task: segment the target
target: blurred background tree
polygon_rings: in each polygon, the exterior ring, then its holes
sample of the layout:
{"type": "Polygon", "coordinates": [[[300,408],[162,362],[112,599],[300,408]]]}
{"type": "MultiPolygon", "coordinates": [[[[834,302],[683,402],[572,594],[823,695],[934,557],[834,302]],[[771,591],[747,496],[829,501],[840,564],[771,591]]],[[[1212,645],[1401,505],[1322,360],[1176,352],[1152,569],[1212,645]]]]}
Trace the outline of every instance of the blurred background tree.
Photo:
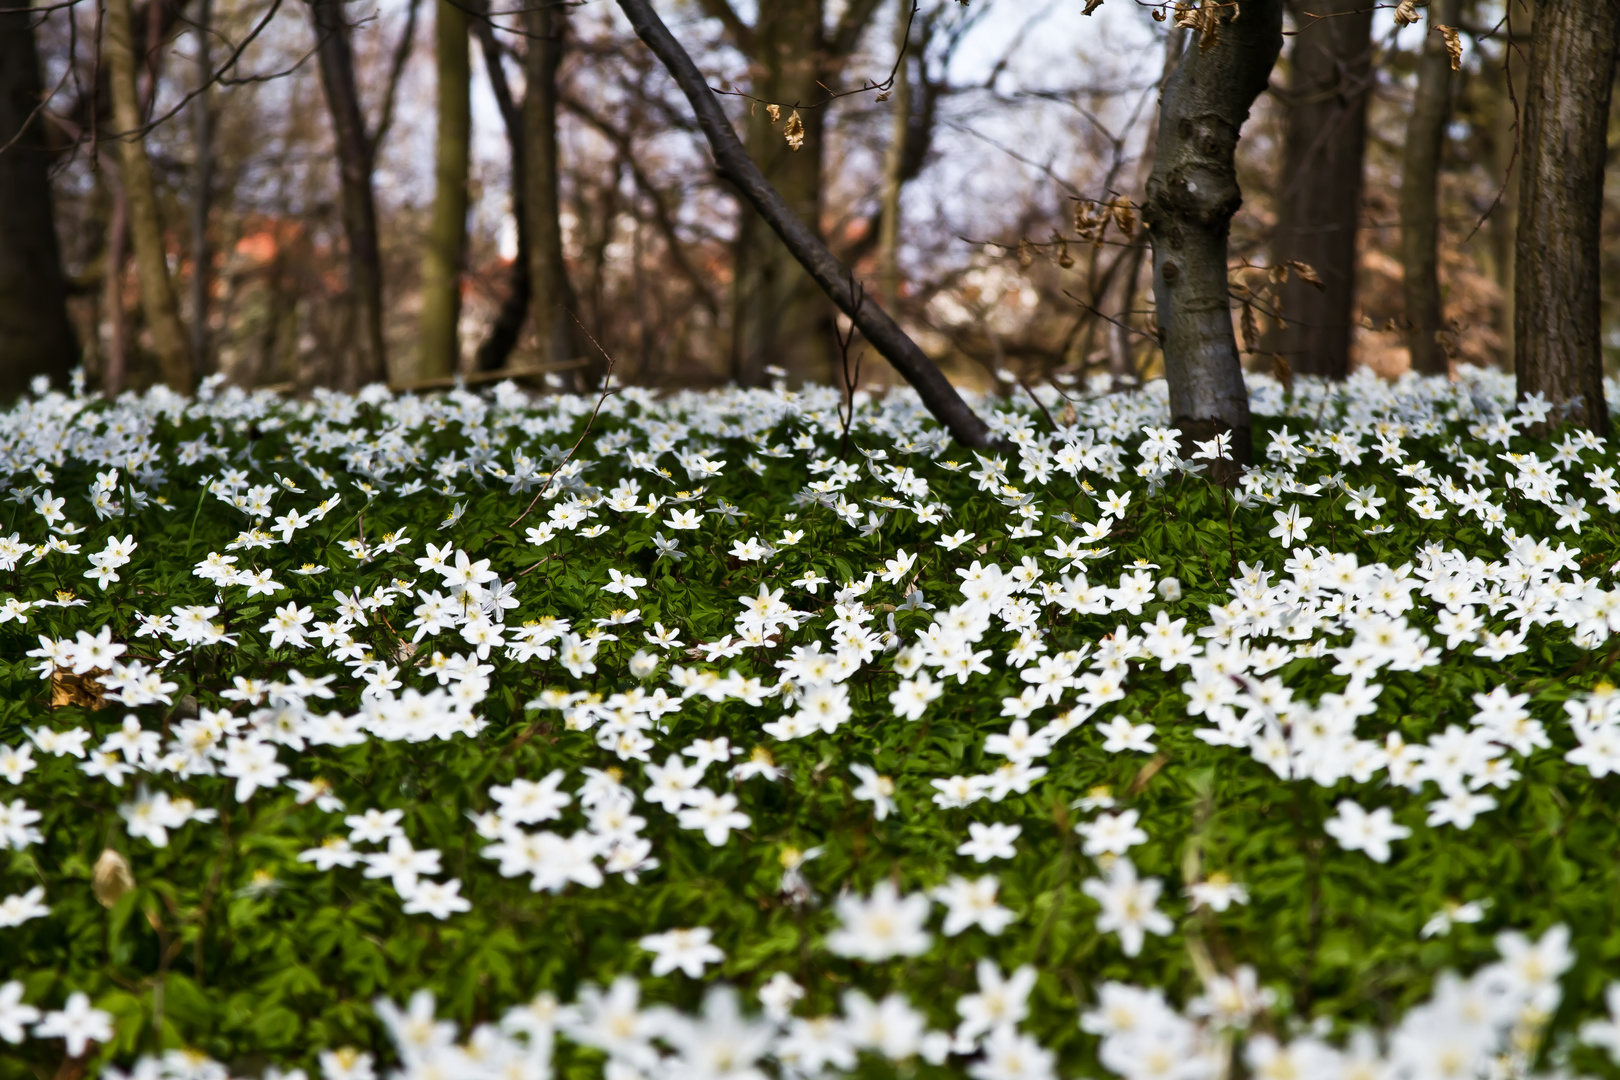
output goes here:
{"type": "MultiPolygon", "coordinates": [[[[79,0],[0,15],[0,392],[83,363],[93,386],[112,392],[217,372],[240,386],[436,385],[494,374],[583,388],[605,369],[598,341],[622,378],[661,387],[836,378],[838,318],[778,239],[715,173],[685,101],[610,2],[499,6],[483,0],[79,0]]],[[[788,202],[956,383],[1011,392],[1032,377],[1125,386],[1166,371],[1164,328],[1142,218],[1160,122],[1160,89],[1233,5],[1217,0],[1186,5],[938,0],[658,0],[659,12],[693,54],[755,161],[788,202]]],[[[1571,41],[1533,0],[1439,0],[1379,5],[1352,0],[1286,0],[1281,55],[1241,129],[1227,261],[1232,338],[1245,366],[1281,374],[1448,372],[1458,361],[1520,368],[1525,385],[1584,400],[1598,365],[1620,358],[1614,266],[1620,194],[1607,184],[1612,10],[1601,0],[1549,5],[1567,18],[1594,18],[1592,41],[1571,41]],[[1543,154],[1550,123],[1580,152],[1543,154]],[[1549,303],[1568,294],[1580,302],[1549,317],[1549,303]],[[1546,75],[1580,70],[1579,86],[1546,75]]],[[[862,381],[889,384],[895,375],[866,348],[862,381]]]]}

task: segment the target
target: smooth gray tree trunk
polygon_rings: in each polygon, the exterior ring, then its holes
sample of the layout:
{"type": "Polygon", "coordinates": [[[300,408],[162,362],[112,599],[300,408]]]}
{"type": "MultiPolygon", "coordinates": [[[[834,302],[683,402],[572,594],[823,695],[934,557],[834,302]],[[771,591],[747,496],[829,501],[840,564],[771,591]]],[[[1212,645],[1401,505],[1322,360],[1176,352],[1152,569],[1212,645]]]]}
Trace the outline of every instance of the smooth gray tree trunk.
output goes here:
{"type": "Polygon", "coordinates": [[[1173,423],[1183,434],[1183,454],[1193,453],[1189,440],[1208,441],[1221,431],[1230,435],[1232,461],[1215,461],[1209,475],[1221,482],[1230,482],[1252,456],[1249,404],[1234,333],[1228,277],[1229,222],[1243,201],[1235,169],[1235,148],[1253,102],[1265,88],[1282,46],[1282,0],[1245,0],[1238,19],[1223,18],[1214,44],[1190,34],[1184,57],[1162,90],[1154,169],[1148,182],[1143,213],[1153,247],[1154,289],[1173,423]]]}

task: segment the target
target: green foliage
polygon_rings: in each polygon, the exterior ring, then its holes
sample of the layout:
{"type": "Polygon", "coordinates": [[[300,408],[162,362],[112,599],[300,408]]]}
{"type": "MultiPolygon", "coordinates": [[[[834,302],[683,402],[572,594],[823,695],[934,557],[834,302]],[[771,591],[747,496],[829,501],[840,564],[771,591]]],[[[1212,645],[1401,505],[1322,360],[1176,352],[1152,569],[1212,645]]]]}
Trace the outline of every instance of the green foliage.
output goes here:
{"type": "MultiPolygon", "coordinates": [[[[1495,932],[1569,926],[1576,955],[1547,1044],[1587,1072],[1613,1068],[1567,1036],[1596,1013],[1620,959],[1620,782],[1565,760],[1579,744],[1563,705],[1618,675],[1611,636],[1588,648],[1557,622],[1529,627],[1526,651],[1492,662],[1435,630],[1439,606],[1421,595],[1403,617],[1441,650],[1427,667],[1375,672],[1382,694],[1353,730],[1363,742],[1421,744],[1476,715],[1474,696],[1506,685],[1548,729],[1551,745],[1511,760],[1520,773],[1470,829],[1426,823],[1437,790],[1370,779],[1283,779],[1245,747],[1211,746],[1188,711],[1187,667],[1133,659],[1123,695],[1057,741],[1027,791],[951,809],[937,805],[935,779],[993,774],[1004,762],[984,741],[1010,728],[1003,704],[1029,686],[1009,657],[1021,634],[997,623],[983,635],[988,672],[956,681],[914,722],[890,708],[910,646],[954,603],[970,564],[1038,567],[1043,584],[1079,572],[1110,588],[1141,560],[1154,581],[1179,580],[1131,613],[1075,613],[1035,592],[1037,630],[1049,657],[1170,618],[1207,628],[1252,566],[1286,579],[1273,513],[1297,502],[1312,520],[1305,542],[1395,568],[1442,549],[1502,564],[1505,534],[1458,508],[1433,521],[1410,509],[1415,480],[1372,458],[1345,465],[1313,431],[1313,456],[1242,491],[1224,491],[1187,472],[1140,470],[1139,428],[1160,421],[1151,397],[1085,403],[1080,425],[1036,438],[1120,446],[1079,473],[1004,478],[1037,498],[1025,520],[977,464],[956,472],[903,404],[863,406],[846,457],[852,481],[824,501],[860,504],[852,513],[801,496],[842,442],[830,396],[610,397],[565,469],[524,483],[516,453],[557,463],[585,430],[591,403],[557,399],[531,407],[504,393],[492,404],[458,393],[436,403],[322,401],[301,405],[228,395],[189,405],[47,399],[19,407],[4,427],[15,499],[0,518],[31,549],[0,575],[0,601],[47,602],[0,626],[0,749],[23,745],[33,730],[86,728],[92,751],[131,714],[167,744],[184,721],[220,708],[248,718],[256,706],[222,696],[241,680],[336,677],[310,711],[362,715],[366,657],[346,662],[318,643],[272,646],[269,621],[290,601],[335,621],[334,591],[367,597],[398,582],[443,589],[417,562],[427,544],[451,544],[516,586],[505,626],[556,615],[581,634],[619,609],[640,608],[576,678],[556,658],[517,660],[495,647],[474,735],[277,748],[290,780],[325,781],[345,809],[328,809],[275,782],[238,801],[236,779],[151,765],[113,787],[73,757],[34,751],[36,766],[0,791],[39,812],[42,841],[0,855],[0,898],[42,886],[50,914],[0,931],[0,981],[21,980],[25,1001],[50,1010],[81,990],[114,1019],[116,1038],[94,1051],[96,1064],[187,1046],[249,1074],[271,1063],[316,1069],[319,1051],[347,1045],[397,1060],[372,1002],[432,990],[439,1014],[467,1031],[546,990],[564,1001],[630,973],[648,1000],[693,1013],[716,981],[752,996],[780,971],[805,987],[798,1016],[837,1014],[843,992],[905,993],[934,1029],[952,1029],[981,957],[1038,971],[1025,1028],[1056,1054],[1063,1075],[1096,1074],[1097,1039],[1075,1023],[1108,979],[1164,989],[1179,1004],[1198,993],[1200,956],[1227,973],[1248,964],[1278,997],[1259,1027],[1282,1036],[1319,1017],[1332,1033],[1391,1024],[1430,995],[1437,973],[1493,961],[1495,932]],[[498,808],[490,787],[561,771],[574,800],[546,830],[583,831],[582,769],[608,770],[640,797],[648,768],[700,740],[725,737],[741,754],[768,753],[783,776],[735,779],[711,765],[704,784],[735,798],[749,822],[718,846],[645,797],[634,805],[657,865],[547,892],[499,872],[471,818],[498,808]],[[783,741],[761,731],[791,705],[692,692],[627,760],[576,719],[580,703],[658,686],[681,699],[675,667],[755,678],[770,692],[792,647],[832,641],[833,593],[905,551],[920,557],[901,582],[876,581],[863,597],[879,647],[845,681],[854,715],[831,731],[783,741]],[[990,872],[1015,920],[1002,934],[939,932],[926,954],[874,963],[833,955],[824,941],[841,923],[833,900],[891,881],[906,895],[990,872]],[[404,914],[397,891],[357,866],[320,870],[300,858],[368,809],[397,810],[412,845],[436,851],[472,909],[443,918],[404,914]],[[1128,852],[1139,873],[1165,883],[1158,905],[1176,927],[1128,957],[1081,883],[1102,873],[1076,833],[1099,789],[1138,814],[1148,839],[1128,852]],[[175,686],[150,705],[56,706],[32,649],[103,628],[175,686]],[[261,523],[340,493],[343,505],[265,548],[236,550],[238,569],[271,569],[285,588],[265,597],[196,576],[195,564],[235,543],[254,520],[205,489],[232,469],[277,491],[261,523]],[[1337,844],[1325,828],[1341,799],[1387,808],[1410,832],[1386,864],[1337,844]],[[809,617],[757,647],[711,661],[687,648],[721,641],[761,586],[809,617]],[[653,977],[641,938],[677,927],[708,927],[725,958],[697,980],[679,971],[653,977]],[[698,483],[635,469],[626,457],[658,443],[725,462],[695,502],[644,509],[698,483]],[[170,830],[167,847],[130,835],[122,812],[144,787],[219,813],[170,830]],[[142,617],[210,605],[232,643],[189,647],[143,631],[142,617]],[[1053,557],[1111,487],[1132,497],[1103,542],[1076,559],[1053,557]],[[980,865],[957,853],[972,822],[1019,825],[1015,857],[980,865]],[[80,554],[31,552],[49,536],[33,498],[44,487],[65,495],[80,554]],[[1220,913],[1191,905],[1183,888],[1219,871],[1247,887],[1249,900],[1220,913]],[[86,556],[129,534],[138,547],[105,590],[85,579],[86,556]],[[1117,715],[1153,728],[1151,753],[1105,751],[1099,724],[1117,715]],[[91,884],[105,849],[127,858],[135,886],[106,908],[91,884]],[[587,505],[600,536],[563,527],[538,547],[527,532],[567,503],[587,505]],[[896,810],[882,820],[856,790],[855,763],[893,779],[896,810]],[[1459,901],[1489,901],[1482,921],[1423,937],[1434,914],[1459,901]],[[913,469],[927,493],[883,509],[889,465],[913,469]],[[97,519],[85,494],[108,468],[120,468],[117,512],[97,519]],[[1351,514],[1349,490],[1367,487],[1389,500],[1377,522],[1351,514]],[[608,489],[634,475],[642,486],[627,512],[608,508],[608,489]],[[483,441],[495,451],[471,471],[434,474],[435,462],[465,460],[483,441]],[[799,892],[784,888],[784,858],[813,849],[799,892]],[[682,647],[661,653],[642,636],[657,623],[680,632],[682,647]],[[604,591],[613,570],[646,579],[634,598],[604,591]],[[685,507],[703,513],[701,529],[674,531],[666,518],[685,507]],[[547,690],[577,695],[562,709],[528,707],[547,690]],[[757,562],[732,553],[752,537],[775,549],[757,562]],[[638,651],[661,657],[648,679],[629,672],[638,651]],[[660,557],[657,535],[678,540],[685,558],[660,557]],[[359,562],[340,543],[358,537],[375,556],[359,562]],[[937,542],[960,529],[974,535],[954,550],[937,542]]],[[[1412,460],[1453,476],[1461,454],[1488,461],[1511,530],[1574,542],[1582,580],[1602,577],[1620,555],[1606,516],[1559,534],[1559,510],[1510,487],[1464,391],[1352,402],[1335,429],[1373,439],[1381,421],[1412,460]]],[[[413,644],[408,592],[348,631],[408,689],[437,690],[429,657],[474,651],[453,626],[413,644]]],[[[1341,648],[1355,631],[1330,619],[1298,638],[1248,636],[1290,650],[1271,678],[1305,704],[1347,688],[1332,659],[1297,655],[1317,639],[1341,648]]],[[[0,1045],[0,1079],[52,1075],[63,1055],[60,1039],[0,1045]]],[[[603,1055],[560,1040],[559,1076],[597,1074],[603,1055]]],[[[1581,472],[1614,456],[1592,450],[1563,472],[1570,490],[1597,500],[1581,472]]],[[[1029,717],[1035,729],[1076,705],[1073,687],[1029,717]]],[[[1008,406],[1003,430],[1036,433],[1046,418],[1008,406]]],[[[1513,451],[1552,456],[1551,444],[1515,433],[1513,451]]],[[[1277,415],[1255,437],[1286,427],[1301,434],[1300,418],[1277,415]]],[[[1490,628],[1518,625],[1505,603],[1490,628]]]]}

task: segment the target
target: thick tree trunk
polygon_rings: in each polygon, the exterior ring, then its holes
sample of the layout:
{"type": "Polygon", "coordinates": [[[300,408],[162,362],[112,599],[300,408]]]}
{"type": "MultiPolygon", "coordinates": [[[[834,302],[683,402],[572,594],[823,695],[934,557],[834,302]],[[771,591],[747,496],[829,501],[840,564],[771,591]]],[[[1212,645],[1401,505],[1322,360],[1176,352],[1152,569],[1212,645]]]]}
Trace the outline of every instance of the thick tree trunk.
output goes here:
{"type": "MultiPolygon", "coordinates": [[[[792,150],[783,133],[793,105],[819,102],[827,93],[819,84],[825,80],[824,0],[775,0],[762,8],[753,29],[753,96],[782,105],[782,121],[774,124],[763,105],[750,110],[745,140],[749,155],[799,218],[820,234],[823,172],[825,108],[800,109],[804,133],[802,149],[792,150]]],[[[834,339],[833,311],[818,287],[759,215],[744,207],[740,217],[734,257],[733,376],[744,387],[766,384],[765,366],[781,366],[795,379],[825,381],[831,376],[834,339]]]]}
{"type": "Polygon", "coordinates": [[[1400,194],[1401,248],[1407,341],[1412,370],[1427,374],[1447,374],[1449,367],[1448,357],[1437,336],[1444,324],[1439,268],[1439,167],[1446,131],[1451,116],[1453,75],[1450,58],[1438,26],[1456,26],[1461,14],[1461,0],[1431,0],[1412,111],[1408,124],[1400,194]]]}
{"type": "Polygon", "coordinates": [[[129,0],[108,0],[105,49],[109,55],[114,124],[122,134],[119,145],[122,183],[128,200],[130,229],[143,312],[165,383],[177,392],[188,393],[194,384],[189,338],[178,314],[178,303],[168,267],[165,240],[150,163],[141,129],[143,120],[137,95],[136,80],[137,59],[129,0]]]}
{"type": "Polygon", "coordinates": [[[417,353],[399,358],[396,382],[451,375],[460,368],[459,326],[461,305],[461,283],[465,260],[471,125],[470,100],[470,57],[467,13],[452,0],[440,0],[435,15],[435,48],[438,90],[434,201],[424,247],[422,270],[422,309],[417,353]]]}
{"type": "MultiPolygon", "coordinates": [[[[559,103],[558,77],[567,25],[566,9],[559,5],[533,4],[526,11],[525,24],[531,36],[527,46],[523,154],[531,307],[541,362],[562,363],[585,356],[578,344],[575,320],[577,303],[567,275],[561,230],[557,122],[559,103]]],[[[593,384],[605,369],[605,362],[592,352],[590,378],[593,384]]]]}
{"type": "MultiPolygon", "coordinates": [[[[211,255],[207,234],[210,208],[213,164],[212,125],[209,107],[210,94],[205,90],[191,104],[193,127],[194,152],[192,220],[192,247],[193,275],[191,283],[193,317],[191,328],[191,348],[195,374],[200,377],[210,366],[208,362],[209,326],[208,322],[211,255]]],[[[198,87],[202,86],[212,76],[210,42],[211,0],[199,0],[194,37],[196,53],[195,59],[198,87]]]]}
{"type": "MultiPolygon", "coordinates": [[[[1500,359],[1505,367],[1512,368],[1514,361],[1514,286],[1519,193],[1521,178],[1519,150],[1520,107],[1526,91],[1525,65],[1519,62],[1506,72],[1495,65],[1488,65],[1492,100],[1491,144],[1492,183],[1499,186],[1499,201],[1487,224],[1492,255],[1492,275],[1503,294],[1496,325],[1500,338],[1500,359]]],[[[1531,9],[1517,11],[1505,46],[1521,57],[1527,45],[1531,9]]]]}
{"type": "Polygon", "coordinates": [[[1123,390],[1135,385],[1138,376],[1135,355],[1136,336],[1132,327],[1132,313],[1135,306],[1141,267],[1147,249],[1143,238],[1139,236],[1127,249],[1119,253],[1105,294],[1103,310],[1116,320],[1102,327],[1108,354],[1109,372],[1114,390],[1123,390]]]}
{"type": "Polygon", "coordinates": [[[1279,312],[1285,324],[1268,335],[1267,350],[1285,355],[1295,373],[1343,379],[1348,373],[1356,279],[1356,241],[1361,209],[1368,92],[1371,76],[1373,7],[1362,0],[1291,0],[1298,30],[1291,52],[1278,218],[1272,245],[1274,264],[1294,259],[1313,267],[1325,287],[1319,289],[1294,274],[1281,289],[1279,312]]]}
{"type": "Polygon", "coordinates": [[[475,367],[481,371],[496,370],[504,367],[519,338],[530,308],[530,279],[528,229],[526,210],[523,118],[520,107],[515,101],[501,60],[500,50],[492,28],[486,19],[475,19],[472,25],[479,40],[492,90],[501,113],[509,147],[511,212],[516,226],[516,252],[510,274],[509,292],[475,356],[475,367]]]}
{"type": "Polygon", "coordinates": [[[1232,461],[1212,461],[1211,477],[1228,482],[1251,457],[1250,411],[1232,324],[1227,262],[1230,220],[1243,201],[1235,170],[1235,148],[1253,101],[1266,87],[1282,45],[1282,0],[1247,0],[1235,22],[1222,17],[1216,43],[1189,40],[1184,57],[1167,82],[1161,95],[1154,168],[1148,183],[1143,214],[1153,247],[1155,300],[1165,358],[1172,421],[1188,440],[1209,440],[1221,431],[1230,434],[1232,461]]]}
{"type": "Polygon", "coordinates": [[[351,347],[335,380],[341,388],[352,390],[387,377],[387,351],[383,331],[382,271],[373,183],[374,146],[362,117],[349,34],[342,0],[311,0],[321,78],[333,126],[335,150],[338,158],[343,222],[348,249],[351,317],[351,347]]]}
{"type": "Polygon", "coordinates": [[[889,103],[892,113],[890,139],[885,155],[879,224],[878,257],[880,286],[884,302],[893,309],[899,299],[900,281],[898,255],[902,193],[905,181],[906,151],[911,125],[911,81],[909,77],[910,58],[905,56],[914,0],[897,0],[894,43],[897,53],[901,54],[889,103]]]}
{"type": "Polygon", "coordinates": [[[66,310],[66,294],[47,172],[49,158],[42,116],[29,118],[41,100],[42,82],[33,31],[34,16],[26,11],[0,11],[0,146],[17,140],[0,158],[0,400],[6,400],[25,390],[33,378],[43,374],[62,387],[79,358],[79,348],[66,310]]]}
{"type": "Polygon", "coordinates": [[[1523,167],[1516,263],[1515,364],[1519,397],[1540,393],[1556,405],[1567,405],[1567,419],[1602,435],[1608,431],[1608,411],[1604,396],[1600,306],[1600,233],[1609,107],[1620,33],[1620,4],[1610,0],[1537,0],[1524,113],[1523,167]]]}

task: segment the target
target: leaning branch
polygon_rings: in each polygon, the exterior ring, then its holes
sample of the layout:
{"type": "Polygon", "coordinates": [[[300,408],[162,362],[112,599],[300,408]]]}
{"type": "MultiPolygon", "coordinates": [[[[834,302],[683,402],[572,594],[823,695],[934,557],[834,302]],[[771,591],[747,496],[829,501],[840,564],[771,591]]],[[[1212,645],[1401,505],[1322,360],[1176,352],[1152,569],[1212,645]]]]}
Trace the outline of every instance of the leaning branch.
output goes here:
{"type": "Polygon", "coordinates": [[[393,51],[389,75],[378,120],[370,139],[374,154],[381,145],[392,125],[401,77],[411,54],[418,20],[419,0],[410,0],[406,23],[393,51]]]}
{"type": "Polygon", "coordinates": [[[917,391],[924,404],[964,447],[983,447],[989,444],[989,430],[919,346],[873,301],[858,302],[852,274],[785,202],[748,155],[695,63],[666,27],[647,0],[617,0],[634,29],[676,81],[694,109],[719,170],[766,221],[809,274],[870,343],[917,391]]]}

